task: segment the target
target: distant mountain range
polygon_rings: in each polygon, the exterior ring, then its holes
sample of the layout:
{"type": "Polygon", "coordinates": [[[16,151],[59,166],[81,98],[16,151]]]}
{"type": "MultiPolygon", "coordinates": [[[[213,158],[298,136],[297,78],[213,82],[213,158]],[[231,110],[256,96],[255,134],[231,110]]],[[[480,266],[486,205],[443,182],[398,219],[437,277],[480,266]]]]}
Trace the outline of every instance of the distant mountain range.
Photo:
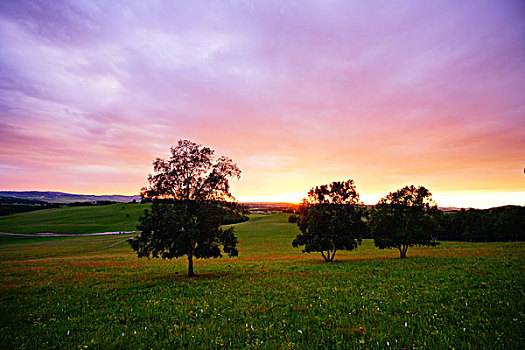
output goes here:
{"type": "Polygon", "coordinates": [[[26,200],[41,201],[51,203],[61,203],[84,202],[109,201],[120,202],[124,203],[131,202],[135,199],[136,201],[140,202],[141,198],[140,196],[109,195],[88,195],[72,194],[60,192],[43,191],[0,191],[0,197],[8,197],[26,200]]]}

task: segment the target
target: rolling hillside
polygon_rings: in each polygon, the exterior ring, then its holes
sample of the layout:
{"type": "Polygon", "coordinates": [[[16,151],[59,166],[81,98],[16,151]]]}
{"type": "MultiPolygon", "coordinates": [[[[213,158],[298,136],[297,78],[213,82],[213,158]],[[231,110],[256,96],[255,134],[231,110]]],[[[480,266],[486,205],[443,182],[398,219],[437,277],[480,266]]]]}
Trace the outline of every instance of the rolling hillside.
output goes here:
{"type": "Polygon", "coordinates": [[[41,210],[4,216],[0,217],[0,232],[21,233],[35,233],[46,232],[75,234],[92,233],[112,231],[130,231],[134,230],[140,216],[149,205],[147,204],[128,204],[115,204],[102,206],[84,207],[69,207],[41,210]]]}

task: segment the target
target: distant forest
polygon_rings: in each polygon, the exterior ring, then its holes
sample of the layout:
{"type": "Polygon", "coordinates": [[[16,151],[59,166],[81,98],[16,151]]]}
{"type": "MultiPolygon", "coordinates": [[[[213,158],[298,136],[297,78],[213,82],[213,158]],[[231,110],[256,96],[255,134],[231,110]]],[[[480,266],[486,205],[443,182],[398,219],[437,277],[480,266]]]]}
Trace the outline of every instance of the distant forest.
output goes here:
{"type": "Polygon", "coordinates": [[[521,206],[505,206],[483,210],[472,209],[443,213],[440,220],[440,224],[441,230],[436,240],[449,241],[490,242],[505,241],[525,241],[525,207],[521,206]]]}

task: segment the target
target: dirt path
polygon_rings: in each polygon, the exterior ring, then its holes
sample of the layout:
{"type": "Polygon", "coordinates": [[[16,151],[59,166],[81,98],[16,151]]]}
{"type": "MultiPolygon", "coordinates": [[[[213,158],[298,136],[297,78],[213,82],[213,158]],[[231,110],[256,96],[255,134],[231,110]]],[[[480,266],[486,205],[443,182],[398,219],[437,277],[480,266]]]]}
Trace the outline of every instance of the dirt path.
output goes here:
{"type": "Polygon", "coordinates": [[[116,242],[112,244],[105,246],[104,249],[108,249],[116,246],[123,243],[128,241],[128,239],[124,239],[124,240],[116,242]]]}

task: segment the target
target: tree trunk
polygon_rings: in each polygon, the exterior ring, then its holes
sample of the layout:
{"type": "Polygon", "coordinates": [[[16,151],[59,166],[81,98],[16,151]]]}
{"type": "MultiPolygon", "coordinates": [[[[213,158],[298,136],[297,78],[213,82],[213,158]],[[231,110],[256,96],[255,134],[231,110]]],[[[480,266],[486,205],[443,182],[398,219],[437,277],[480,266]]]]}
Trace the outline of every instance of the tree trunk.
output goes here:
{"type": "Polygon", "coordinates": [[[337,249],[334,249],[330,259],[330,261],[333,261],[335,256],[336,250],[337,249]]]}
{"type": "Polygon", "coordinates": [[[398,248],[400,252],[400,258],[406,258],[406,254],[408,247],[407,245],[403,245],[403,246],[398,248]]]}
{"type": "Polygon", "coordinates": [[[195,275],[193,269],[193,258],[191,254],[189,255],[188,256],[188,277],[194,277],[195,275]]]}
{"type": "Polygon", "coordinates": [[[334,250],[331,254],[330,250],[327,250],[326,255],[325,254],[322,250],[321,252],[323,259],[324,257],[325,262],[332,262],[335,256],[336,250],[335,248],[334,250]]]}

